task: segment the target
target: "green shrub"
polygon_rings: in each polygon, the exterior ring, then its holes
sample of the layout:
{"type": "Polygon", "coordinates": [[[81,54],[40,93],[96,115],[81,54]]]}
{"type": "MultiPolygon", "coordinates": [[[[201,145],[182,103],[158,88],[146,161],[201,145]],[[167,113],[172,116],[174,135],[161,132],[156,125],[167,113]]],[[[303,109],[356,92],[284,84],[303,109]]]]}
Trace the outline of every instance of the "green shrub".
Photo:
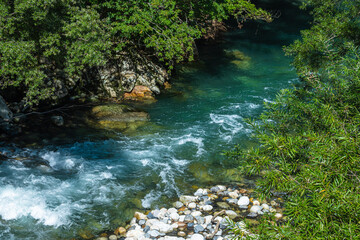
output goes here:
{"type": "Polygon", "coordinates": [[[302,38],[286,49],[287,53],[294,57],[294,64],[301,79],[301,84],[293,89],[282,90],[274,103],[266,103],[266,111],[261,117],[261,123],[252,123],[260,146],[246,151],[238,148],[227,154],[239,161],[241,171],[248,174],[257,174],[261,176],[258,182],[258,193],[268,197],[273,192],[287,192],[285,212],[287,220],[284,224],[274,225],[266,217],[257,229],[252,229],[263,239],[360,239],[360,103],[360,78],[359,23],[360,1],[326,1],[308,0],[305,6],[311,6],[314,19],[311,29],[302,32],[302,38]]]}

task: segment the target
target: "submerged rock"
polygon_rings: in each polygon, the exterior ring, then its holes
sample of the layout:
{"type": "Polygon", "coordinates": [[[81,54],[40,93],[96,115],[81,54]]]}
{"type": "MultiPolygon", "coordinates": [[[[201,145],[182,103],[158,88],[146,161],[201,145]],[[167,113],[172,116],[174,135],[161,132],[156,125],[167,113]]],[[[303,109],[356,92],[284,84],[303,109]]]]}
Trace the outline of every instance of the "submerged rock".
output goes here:
{"type": "Polygon", "coordinates": [[[126,105],[114,104],[110,104],[108,105],[103,105],[92,108],[90,116],[88,119],[88,123],[98,128],[104,128],[118,130],[135,130],[140,127],[144,125],[149,121],[149,117],[148,113],[139,111],[131,107],[126,105]]]}

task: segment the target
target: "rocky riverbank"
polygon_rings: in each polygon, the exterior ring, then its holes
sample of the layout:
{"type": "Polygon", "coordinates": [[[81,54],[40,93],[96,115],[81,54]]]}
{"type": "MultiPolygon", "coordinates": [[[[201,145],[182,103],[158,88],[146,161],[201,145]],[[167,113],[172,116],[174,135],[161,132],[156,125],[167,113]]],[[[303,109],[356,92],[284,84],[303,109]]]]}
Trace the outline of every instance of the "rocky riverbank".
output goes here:
{"type": "Polygon", "coordinates": [[[119,239],[130,240],[145,240],[149,239],[168,240],[198,240],[213,239],[218,240],[234,238],[228,228],[230,220],[234,221],[241,230],[243,237],[250,236],[256,237],[256,235],[251,233],[247,228],[247,224],[258,224],[258,219],[265,214],[270,214],[274,215],[276,221],[282,221],[283,217],[281,205],[282,198],[273,199],[269,201],[255,199],[252,195],[251,191],[237,187],[229,187],[221,185],[217,185],[208,189],[203,189],[199,188],[193,195],[186,195],[180,196],[179,200],[173,203],[173,208],[164,208],[152,210],[144,213],[139,212],[135,212],[134,217],[127,226],[117,228],[112,234],[103,233],[95,240],[115,240],[119,239]]]}

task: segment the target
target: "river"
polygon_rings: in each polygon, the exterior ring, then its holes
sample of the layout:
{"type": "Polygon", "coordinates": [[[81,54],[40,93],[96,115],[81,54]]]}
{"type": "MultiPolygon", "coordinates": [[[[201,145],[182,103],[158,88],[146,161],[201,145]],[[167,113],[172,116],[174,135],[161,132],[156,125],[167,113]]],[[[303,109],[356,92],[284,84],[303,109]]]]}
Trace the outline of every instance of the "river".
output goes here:
{"type": "Polygon", "coordinates": [[[206,186],[212,183],[224,183],[238,181],[248,184],[252,182],[235,174],[234,168],[236,164],[225,158],[221,152],[232,148],[235,142],[246,148],[254,144],[251,138],[252,129],[244,120],[248,118],[256,118],[262,113],[264,102],[271,103],[280,89],[287,88],[297,81],[296,75],[290,64],[290,59],[284,56],[282,46],[290,43],[299,36],[299,30],[305,28],[305,17],[295,6],[277,1],[279,5],[271,3],[270,8],[281,10],[281,16],[271,24],[257,23],[247,23],[243,29],[226,32],[217,44],[203,44],[199,46],[200,59],[196,63],[179,66],[172,80],[172,90],[160,96],[155,104],[141,106],[142,109],[150,114],[151,122],[135,132],[119,133],[112,133],[111,137],[95,137],[90,133],[84,132],[81,138],[65,136],[61,144],[49,142],[40,146],[28,147],[10,146],[1,143],[0,150],[15,159],[23,159],[0,162],[0,239],[66,239],[93,234],[119,226],[129,219],[136,210],[144,210],[168,204],[179,195],[191,191],[193,186],[206,186]],[[50,169],[34,163],[47,162],[50,169]]]}

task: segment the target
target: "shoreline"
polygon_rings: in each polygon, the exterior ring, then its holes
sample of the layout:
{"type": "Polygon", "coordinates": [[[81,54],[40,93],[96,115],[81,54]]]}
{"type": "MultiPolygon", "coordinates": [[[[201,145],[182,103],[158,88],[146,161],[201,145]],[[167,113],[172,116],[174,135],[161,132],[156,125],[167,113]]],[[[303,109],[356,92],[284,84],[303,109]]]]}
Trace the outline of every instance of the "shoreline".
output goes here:
{"type": "Polygon", "coordinates": [[[171,208],[166,208],[154,209],[144,212],[135,212],[133,217],[129,224],[116,228],[115,231],[103,233],[96,237],[87,239],[106,240],[148,240],[152,239],[165,240],[203,240],[207,239],[222,240],[232,239],[233,235],[229,230],[229,220],[234,221],[242,233],[243,237],[249,236],[256,237],[256,234],[251,233],[248,229],[248,225],[257,225],[260,218],[265,214],[273,215],[277,222],[284,220],[282,204],[282,198],[275,198],[268,201],[255,199],[252,191],[236,186],[231,186],[217,185],[210,188],[200,188],[195,191],[193,195],[183,195],[179,197],[177,201],[173,203],[171,208]]]}

